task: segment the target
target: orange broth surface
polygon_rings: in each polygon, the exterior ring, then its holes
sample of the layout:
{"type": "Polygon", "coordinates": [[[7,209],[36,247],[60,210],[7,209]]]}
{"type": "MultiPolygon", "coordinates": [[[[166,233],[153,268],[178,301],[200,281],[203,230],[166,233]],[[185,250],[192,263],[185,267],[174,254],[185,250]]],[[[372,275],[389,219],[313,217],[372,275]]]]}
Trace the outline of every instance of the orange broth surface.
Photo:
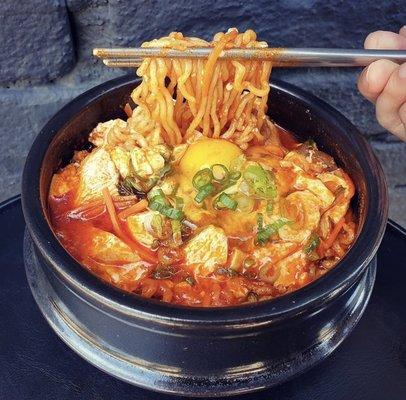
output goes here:
{"type": "MultiPolygon", "coordinates": [[[[186,227],[182,233],[183,245],[170,247],[164,240],[153,247],[144,245],[135,239],[125,218],[120,218],[120,213],[138,201],[136,196],[113,198],[121,235],[120,239],[126,251],[111,249],[111,258],[104,242],[95,240],[95,232],[106,232],[117,237],[117,229],[113,226],[111,217],[102,198],[78,207],[75,201],[79,183],[80,164],[88,155],[82,151],[77,158],[54,176],[49,197],[49,213],[54,232],[67,251],[80,263],[100,278],[125,291],[175,304],[190,306],[228,306],[274,298],[307,285],[333,267],[343,256],[354,240],[356,223],[350,208],[337,224],[331,224],[330,232],[321,239],[310,253],[304,255],[303,250],[309,247],[309,243],[288,242],[281,252],[282,240],[276,235],[265,245],[259,247],[255,240],[256,229],[255,224],[246,226],[243,233],[227,234],[227,262],[217,266],[210,272],[200,273],[196,265],[185,263],[184,245],[200,230],[209,224],[213,224],[213,217],[203,218],[190,229],[186,227]],[[232,258],[241,251],[245,260],[236,268],[231,268],[232,258]],[[131,251],[140,256],[140,260],[131,260],[131,251]],[[284,263],[288,258],[300,253],[300,257],[284,263]],[[90,250],[98,245],[104,250],[90,250]],[[256,252],[261,252],[262,256],[255,256],[256,252]]],[[[277,126],[282,157],[256,147],[248,147],[245,153],[248,160],[272,158],[278,188],[286,199],[291,191],[297,176],[295,169],[281,163],[285,156],[299,147],[300,143],[288,132],[277,126]]],[[[303,209],[292,202],[285,206],[285,215],[297,225],[305,224],[307,217],[303,209]]],[[[236,211],[222,210],[215,212],[215,219],[223,228],[236,211]]],[[[333,193],[341,191],[328,180],[325,184],[333,193]]],[[[312,179],[318,174],[308,169],[305,176],[312,179]]],[[[350,177],[340,170],[339,175],[351,182],[350,177]]],[[[333,201],[340,202],[340,193],[333,201]]],[[[259,201],[251,212],[261,206],[259,201]]],[[[321,211],[327,212],[332,206],[321,211]]],[[[278,149],[270,148],[275,153],[278,149]]]]}

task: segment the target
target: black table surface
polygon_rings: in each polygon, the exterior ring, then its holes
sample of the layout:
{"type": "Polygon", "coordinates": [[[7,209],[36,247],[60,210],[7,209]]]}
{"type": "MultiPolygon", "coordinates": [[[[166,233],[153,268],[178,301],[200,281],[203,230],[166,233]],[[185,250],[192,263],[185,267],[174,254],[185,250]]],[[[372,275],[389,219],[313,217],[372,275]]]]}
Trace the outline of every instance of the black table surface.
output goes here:
{"type": "MultiPolygon", "coordinates": [[[[102,399],[115,400],[176,400],[181,398],[140,389],[113,378],[87,363],[64,344],[49,327],[36,305],[26,281],[22,252],[24,225],[19,196],[0,205],[0,325],[0,400],[42,399],[58,400],[69,399],[98,400],[102,399]]],[[[330,357],[306,373],[291,381],[267,391],[238,397],[238,399],[273,400],[311,400],[325,399],[406,400],[406,230],[389,221],[383,241],[378,253],[378,269],[377,278],[370,302],[361,320],[349,337],[330,357]]]]}

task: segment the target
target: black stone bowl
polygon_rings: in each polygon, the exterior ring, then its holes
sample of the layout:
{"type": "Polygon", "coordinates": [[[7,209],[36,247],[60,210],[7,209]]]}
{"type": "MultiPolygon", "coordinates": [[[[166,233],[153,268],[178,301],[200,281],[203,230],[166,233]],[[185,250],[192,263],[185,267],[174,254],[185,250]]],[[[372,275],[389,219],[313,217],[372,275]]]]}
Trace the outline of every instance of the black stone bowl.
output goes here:
{"type": "Polygon", "coordinates": [[[47,217],[47,196],[52,174],[72,156],[73,150],[85,146],[87,135],[98,122],[124,116],[123,108],[138,80],[131,77],[123,77],[105,83],[74,99],[50,120],[37,137],[27,158],[23,176],[22,201],[27,230],[25,242],[25,263],[29,282],[38,305],[53,329],[68,345],[94,365],[119,378],[136,385],[154,390],[194,396],[218,396],[248,392],[278,384],[302,372],[330,354],[350,332],[360,318],[369,298],[375,277],[376,265],[374,257],[383,235],[387,219],[388,202],[386,185],[381,167],[367,142],[347,119],[324,102],[288,84],[273,81],[269,107],[270,117],[283,127],[294,132],[303,140],[312,138],[346,170],[355,182],[356,194],[352,205],[359,224],[356,242],[338,265],[319,280],[295,292],[275,299],[254,304],[220,308],[192,308],[170,305],[123,292],[102,281],[82,267],[67,253],[52,232],[47,217]]]}

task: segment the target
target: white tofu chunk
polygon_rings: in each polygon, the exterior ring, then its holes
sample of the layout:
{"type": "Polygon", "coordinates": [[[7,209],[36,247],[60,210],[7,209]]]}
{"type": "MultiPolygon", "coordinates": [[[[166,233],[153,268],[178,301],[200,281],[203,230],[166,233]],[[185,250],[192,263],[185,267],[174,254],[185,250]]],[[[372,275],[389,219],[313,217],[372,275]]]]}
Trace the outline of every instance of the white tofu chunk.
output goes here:
{"type": "Polygon", "coordinates": [[[125,179],[130,173],[130,152],[129,152],[122,148],[117,146],[113,148],[110,152],[110,156],[121,176],[121,177],[125,179]]]}
{"type": "Polygon", "coordinates": [[[127,123],[120,119],[116,119],[103,122],[98,124],[89,135],[89,141],[95,145],[95,146],[100,147],[108,143],[109,137],[114,137],[115,135],[119,135],[123,132],[127,130],[127,123]]]}
{"type": "Polygon", "coordinates": [[[83,161],[79,169],[79,186],[76,196],[75,203],[79,205],[89,201],[97,199],[102,197],[102,190],[107,187],[112,195],[118,195],[117,187],[119,180],[119,174],[108,152],[102,148],[99,148],[92,151],[83,161]]]}
{"type": "Polygon", "coordinates": [[[158,173],[165,165],[165,160],[163,156],[157,151],[152,148],[141,148],[135,147],[131,152],[131,161],[134,171],[142,178],[146,179],[151,177],[158,173]]]}
{"type": "Polygon", "coordinates": [[[207,275],[214,271],[217,265],[223,265],[227,262],[228,248],[228,244],[227,237],[222,229],[211,225],[209,225],[189,241],[186,245],[184,249],[187,264],[193,264],[197,266],[197,272],[203,275],[207,275]]]}
{"type": "Polygon", "coordinates": [[[135,240],[149,247],[151,247],[155,239],[159,238],[159,230],[163,225],[163,217],[159,212],[155,211],[147,211],[141,213],[130,216],[126,219],[128,228],[131,234],[135,240]]]}
{"type": "Polygon", "coordinates": [[[334,196],[332,192],[328,189],[320,179],[307,177],[302,174],[298,174],[295,182],[294,187],[299,190],[303,190],[306,189],[313,193],[319,200],[323,209],[328,207],[332,204],[334,200],[334,196]]]}
{"type": "Polygon", "coordinates": [[[89,244],[86,249],[88,256],[97,261],[109,264],[131,263],[140,261],[140,257],[124,242],[113,234],[109,232],[96,228],[92,227],[90,233],[91,239],[89,244]]]}

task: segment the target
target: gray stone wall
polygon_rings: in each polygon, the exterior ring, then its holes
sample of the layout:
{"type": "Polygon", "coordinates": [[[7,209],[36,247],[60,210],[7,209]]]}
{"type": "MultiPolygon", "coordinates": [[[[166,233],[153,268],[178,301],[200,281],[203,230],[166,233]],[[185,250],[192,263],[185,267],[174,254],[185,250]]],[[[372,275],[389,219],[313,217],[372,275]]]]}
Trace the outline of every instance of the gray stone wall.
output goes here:
{"type": "MultiPolygon", "coordinates": [[[[398,31],[406,22],[404,0],[377,1],[373,0],[301,0],[259,1],[202,0],[139,0],[135,1],[105,0],[35,0],[19,2],[12,0],[3,0],[0,4],[0,134],[0,201],[19,192],[21,170],[28,150],[35,136],[50,116],[71,99],[91,87],[121,74],[134,72],[109,69],[93,58],[91,53],[92,47],[138,45],[143,41],[178,30],[186,34],[210,38],[215,32],[235,26],[242,30],[250,27],[257,31],[260,38],[275,46],[361,48],[366,34],[379,29],[398,31]]],[[[273,76],[293,83],[317,95],[341,111],[360,129],[372,144],[385,169],[390,189],[392,218],[406,226],[406,144],[400,142],[386,132],[376,123],[373,107],[358,94],[356,86],[357,69],[280,69],[274,71],[273,76]]]]}

